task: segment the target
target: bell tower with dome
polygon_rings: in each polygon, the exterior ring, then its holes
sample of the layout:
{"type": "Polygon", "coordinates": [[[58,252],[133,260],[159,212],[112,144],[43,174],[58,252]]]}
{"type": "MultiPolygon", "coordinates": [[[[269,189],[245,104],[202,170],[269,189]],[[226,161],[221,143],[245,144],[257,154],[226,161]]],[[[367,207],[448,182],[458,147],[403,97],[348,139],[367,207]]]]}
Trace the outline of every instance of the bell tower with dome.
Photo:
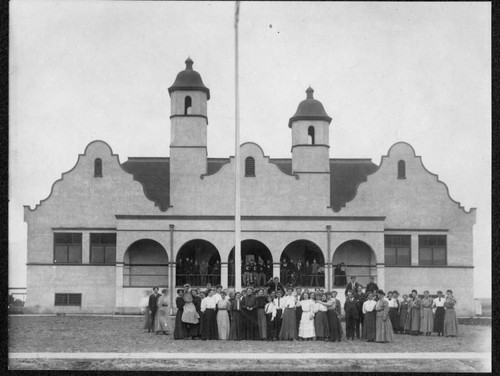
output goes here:
{"type": "Polygon", "coordinates": [[[176,200],[185,188],[190,186],[190,182],[193,178],[198,179],[201,175],[206,173],[207,165],[207,127],[208,123],[207,110],[207,102],[210,98],[210,90],[205,86],[199,73],[193,70],[193,60],[188,56],[185,70],[179,72],[172,86],[168,89],[171,99],[171,114],[170,165],[170,181],[176,183],[171,185],[171,203],[175,206],[176,200]]]}
{"type": "Polygon", "coordinates": [[[310,87],[306,91],[307,96],[299,105],[295,114],[289,121],[289,126],[292,130],[292,169],[293,173],[317,173],[321,172],[330,173],[329,154],[329,128],[332,118],[328,116],[322,104],[313,97],[314,90],[310,87]]]}

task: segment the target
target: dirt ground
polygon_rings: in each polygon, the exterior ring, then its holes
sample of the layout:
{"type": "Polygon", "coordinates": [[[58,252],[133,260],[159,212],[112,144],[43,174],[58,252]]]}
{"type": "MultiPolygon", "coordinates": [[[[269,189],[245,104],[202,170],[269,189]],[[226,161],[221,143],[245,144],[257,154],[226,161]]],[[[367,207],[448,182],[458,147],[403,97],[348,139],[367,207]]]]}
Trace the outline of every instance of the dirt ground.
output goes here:
{"type": "Polygon", "coordinates": [[[313,372],[441,372],[445,373],[456,372],[491,372],[491,365],[479,360],[441,360],[437,361],[421,360],[404,361],[400,360],[330,360],[323,359],[311,361],[306,359],[292,360],[239,360],[234,362],[217,360],[209,363],[201,363],[194,360],[125,360],[118,360],[87,361],[65,360],[9,360],[9,369],[14,370],[62,370],[85,371],[98,371],[105,370],[128,371],[138,370],[145,371],[211,371],[268,372],[272,371],[289,372],[297,371],[306,373],[313,372]]]}
{"type": "MultiPolygon", "coordinates": [[[[22,359],[9,361],[9,368],[14,369],[133,370],[166,370],[199,369],[201,363],[196,360],[196,353],[238,352],[295,353],[318,353],[333,352],[337,353],[418,352],[491,352],[491,326],[460,325],[461,336],[455,338],[396,335],[393,343],[370,343],[356,340],[337,343],[318,341],[309,342],[293,341],[212,341],[190,340],[174,340],[172,335],[156,335],[142,331],[143,318],[139,317],[39,316],[9,316],[9,352],[171,352],[193,352],[193,360],[88,360],[38,360],[22,359]]],[[[414,360],[410,361],[390,360],[365,362],[358,360],[325,360],[314,360],[314,371],[404,371],[425,372],[430,370],[440,372],[470,372],[485,371],[488,366],[482,361],[462,360],[436,361],[414,360]]],[[[212,362],[215,368],[210,369],[225,371],[238,370],[267,371],[270,365],[275,370],[296,370],[305,371],[311,368],[311,362],[303,358],[292,361],[278,360],[271,361],[239,360],[235,362],[220,360],[212,362]]]]}

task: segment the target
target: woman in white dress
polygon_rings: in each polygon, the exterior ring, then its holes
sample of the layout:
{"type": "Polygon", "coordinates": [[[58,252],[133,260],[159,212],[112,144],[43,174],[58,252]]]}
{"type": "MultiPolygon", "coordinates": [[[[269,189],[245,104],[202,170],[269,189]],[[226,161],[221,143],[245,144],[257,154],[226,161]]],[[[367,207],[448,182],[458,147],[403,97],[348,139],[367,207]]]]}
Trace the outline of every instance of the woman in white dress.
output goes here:
{"type": "Polygon", "coordinates": [[[300,340],[311,340],[315,337],[314,318],[313,308],[314,306],[314,301],[310,300],[308,292],[304,292],[301,297],[300,302],[302,309],[302,313],[300,322],[299,327],[299,331],[298,336],[300,340]]]}
{"type": "Polygon", "coordinates": [[[230,323],[229,316],[228,312],[230,304],[226,298],[226,294],[223,290],[221,293],[221,298],[217,304],[217,312],[216,316],[217,324],[219,339],[221,340],[225,340],[229,339],[230,331],[230,323]]]}

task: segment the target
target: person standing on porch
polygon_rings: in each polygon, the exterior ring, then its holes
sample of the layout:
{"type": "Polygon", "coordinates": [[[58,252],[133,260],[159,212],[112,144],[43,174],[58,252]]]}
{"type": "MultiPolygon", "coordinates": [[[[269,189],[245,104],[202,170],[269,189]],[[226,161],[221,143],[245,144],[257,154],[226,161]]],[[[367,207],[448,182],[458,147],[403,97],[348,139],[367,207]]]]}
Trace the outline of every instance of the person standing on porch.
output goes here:
{"type": "Polygon", "coordinates": [[[205,261],[203,261],[200,267],[201,285],[201,286],[205,286],[207,282],[208,266],[207,262],[205,261]]]}
{"type": "Polygon", "coordinates": [[[313,286],[313,281],[315,281],[315,286],[318,287],[318,279],[320,266],[316,261],[316,259],[314,259],[312,264],[311,265],[311,272],[312,276],[311,279],[310,286],[313,286]]]}
{"type": "Polygon", "coordinates": [[[259,260],[259,263],[257,268],[258,270],[257,286],[261,287],[265,285],[267,279],[266,278],[267,273],[266,267],[263,260],[259,260]]]}

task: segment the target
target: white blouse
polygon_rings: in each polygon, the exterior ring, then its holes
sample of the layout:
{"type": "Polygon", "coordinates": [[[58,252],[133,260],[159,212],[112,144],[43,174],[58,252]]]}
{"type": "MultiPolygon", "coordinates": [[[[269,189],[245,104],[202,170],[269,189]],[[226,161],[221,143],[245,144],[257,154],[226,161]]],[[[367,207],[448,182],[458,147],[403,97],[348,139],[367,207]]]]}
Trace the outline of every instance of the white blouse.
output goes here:
{"type": "Polygon", "coordinates": [[[312,300],[308,299],[306,300],[304,300],[300,301],[300,304],[302,308],[303,313],[304,312],[311,312],[313,309],[315,303],[312,300]]]}
{"type": "Polygon", "coordinates": [[[392,299],[387,299],[389,308],[398,308],[399,306],[398,301],[394,298],[390,298],[392,299]]]}
{"type": "Polygon", "coordinates": [[[313,312],[325,312],[327,311],[327,307],[324,305],[320,303],[315,303],[313,308],[313,312]]]}
{"type": "Polygon", "coordinates": [[[296,305],[296,301],[295,297],[291,296],[286,296],[282,298],[283,302],[284,309],[285,308],[294,308],[296,305]]]}
{"type": "Polygon", "coordinates": [[[443,297],[439,298],[435,298],[433,301],[433,305],[436,307],[444,307],[444,304],[446,299],[443,297]]]}
{"type": "Polygon", "coordinates": [[[265,309],[265,314],[272,314],[272,318],[275,318],[276,316],[276,307],[274,303],[275,302],[270,302],[266,304],[265,309]]]}
{"type": "Polygon", "coordinates": [[[207,296],[201,302],[201,312],[205,312],[206,309],[215,309],[216,305],[216,301],[214,296],[211,297],[207,296]]]}
{"type": "Polygon", "coordinates": [[[280,297],[282,298],[275,298],[273,302],[275,306],[276,309],[284,309],[285,307],[285,302],[284,297],[280,297]]]}
{"type": "Polygon", "coordinates": [[[362,308],[362,311],[365,315],[367,312],[371,312],[376,309],[375,308],[377,304],[377,302],[373,300],[369,300],[365,301],[362,308]]]}

